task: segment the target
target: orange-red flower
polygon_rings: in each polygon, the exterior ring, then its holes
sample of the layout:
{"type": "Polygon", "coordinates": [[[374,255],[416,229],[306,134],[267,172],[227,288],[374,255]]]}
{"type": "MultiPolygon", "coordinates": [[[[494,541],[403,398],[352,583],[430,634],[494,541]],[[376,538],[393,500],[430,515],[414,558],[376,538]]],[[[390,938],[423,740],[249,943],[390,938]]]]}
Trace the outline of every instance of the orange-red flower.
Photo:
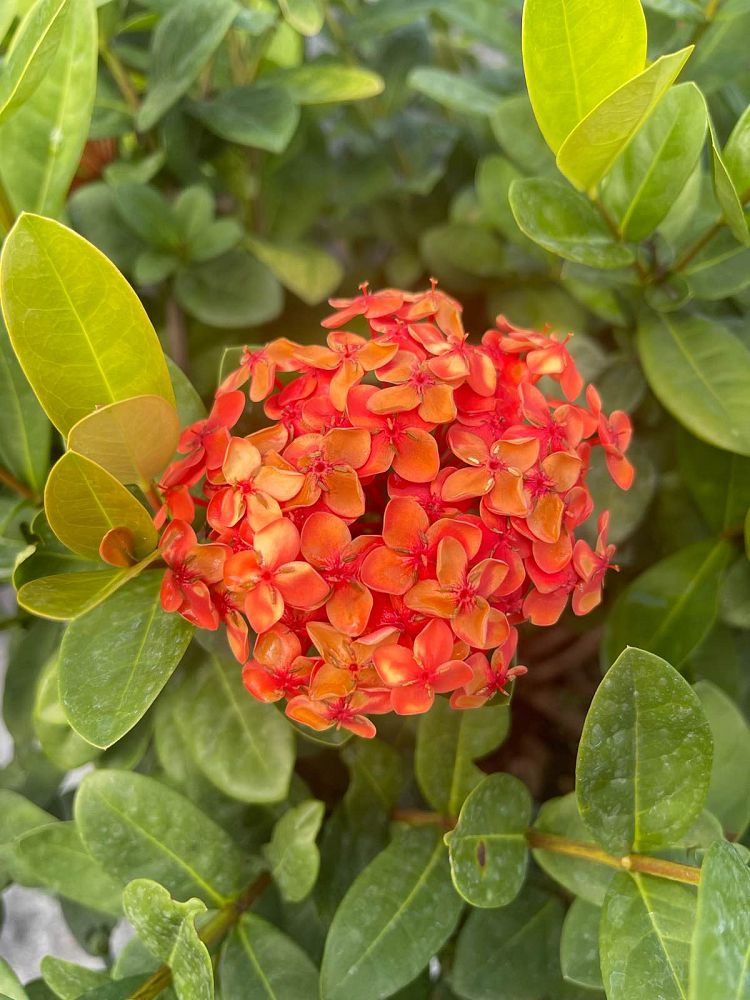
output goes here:
{"type": "Polygon", "coordinates": [[[327,338],[327,347],[314,345],[298,348],[297,356],[311,366],[333,374],[329,384],[329,397],[334,407],[341,412],[345,409],[348,393],[353,386],[359,383],[367,372],[379,369],[393,358],[397,349],[395,345],[375,340],[368,341],[356,334],[341,331],[330,333],[327,338]]]}
{"type": "Polygon", "coordinates": [[[362,384],[350,392],[347,404],[348,415],[354,427],[366,429],[373,434],[370,457],[360,471],[362,476],[376,475],[387,471],[391,468],[404,479],[416,483],[428,483],[438,475],[440,464],[439,453],[436,440],[429,432],[431,426],[416,413],[376,414],[369,409],[368,403],[378,388],[362,384]]]}
{"type": "Polygon", "coordinates": [[[356,518],[365,513],[364,496],[358,472],[368,460],[371,448],[370,436],[365,430],[357,428],[336,428],[325,434],[305,434],[295,440],[284,450],[284,458],[304,474],[304,483],[289,507],[309,507],[321,499],[331,512],[346,518],[356,518]]]}
{"type": "Polygon", "coordinates": [[[174,520],[167,526],[160,540],[160,552],[167,566],[161,585],[161,602],[166,611],[178,611],[188,620],[199,627],[212,630],[218,627],[219,615],[212,602],[209,585],[217,583],[222,579],[224,565],[229,551],[226,546],[219,544],[199,544],[194,529],[184,521],[174,520]]]}
{"type": "Polygon", "coordinates": [[[274,464],[263,464],[261,453],[251,442],[244,438],[233,437],[230,441],[220,470],[208,474],[208,480],[215,488],[207,509],[207,518],[212,527],[219,529],[234,526],[244,515],[253,531],[259,530],[282,516],[279,501],[289,501],[301,490],[305,477],[279,458],[274,464]]]}

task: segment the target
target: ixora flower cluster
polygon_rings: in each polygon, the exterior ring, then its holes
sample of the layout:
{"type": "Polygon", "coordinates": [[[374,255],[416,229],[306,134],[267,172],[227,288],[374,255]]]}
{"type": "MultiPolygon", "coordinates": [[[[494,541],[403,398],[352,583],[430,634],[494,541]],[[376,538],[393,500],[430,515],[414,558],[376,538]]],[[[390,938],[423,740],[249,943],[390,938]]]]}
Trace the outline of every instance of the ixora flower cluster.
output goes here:
{"type": "Polygon", "coordinates": [[[369,715],[424,713],[439,693],[449,693],[454,709],[479,707],[527,669],[513,664],[519,623],[554,624],[572,596],[572,610],[581,616],[596,606],[615,547],[607,544],[608,513],[601,513],[596,548],[575,537],[575,529],[593,513],[585,482],[591,447],[602,447],[611,476],[625,490],[632,484],[633,470],[625,455],[631,434],[630,420],[622,411],[606,416],[594,386],[587,387],[584,406],[576,402],[584,385],[566,345],[554,336],[516,328],[501,317],[477,346],[468,342],[459,303],[434,287],[418,295],[390,289],[371,293],[365,285],[359,298],[333,301],[326,346],[302,346],[282,338],[259,350],[245,349],[241,364],[219,387],[210,416],[183,431],[177,459],[162,478],[161,552],[166,565],[161,604],[205,630],[224,624],[249,693],[266,702],[286,699],[286,715],[318,731],[341,726],[368,738],[376,732],[369,715]],[[246,409],[245,384],[252,404],[263,404],[268,426],[247,435],[232,433],[246,409]],[[342,329],[354,321],[370,330],[367,337],[342,329]],[[250,655],[249,628],[257,635],[250,655]]]}

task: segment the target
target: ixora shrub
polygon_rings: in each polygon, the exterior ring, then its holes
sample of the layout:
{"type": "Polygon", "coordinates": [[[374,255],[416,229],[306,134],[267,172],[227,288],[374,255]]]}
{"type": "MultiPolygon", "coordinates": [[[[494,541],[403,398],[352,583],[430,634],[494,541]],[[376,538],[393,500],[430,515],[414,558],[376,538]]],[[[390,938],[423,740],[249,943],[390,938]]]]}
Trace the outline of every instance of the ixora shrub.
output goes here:
{"type": "Polygon", "coordinates": [[[16,1000],[150,998],[249,1000],[453,1000],[750,1000],[750,684],[750,229],[750,83],[746,55],[750,13],[744,0],[617,2],[458,0],[178,0],[8,0],[0,9],[0,223],[5,237],[0,262],[0,577],[15,589],[3,707],[14,756],[0,771],[0,880],[59,896],[64,922],[97,963],[48,954],[30,983],[0,958],[0,996],[16,1000]]]}

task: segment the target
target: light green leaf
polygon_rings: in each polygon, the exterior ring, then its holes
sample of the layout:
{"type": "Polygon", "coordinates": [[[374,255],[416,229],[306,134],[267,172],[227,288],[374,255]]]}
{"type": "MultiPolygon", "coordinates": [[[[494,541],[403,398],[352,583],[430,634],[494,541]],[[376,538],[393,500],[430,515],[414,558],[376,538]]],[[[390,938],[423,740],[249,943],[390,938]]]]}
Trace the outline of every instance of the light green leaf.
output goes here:
{"type": "Polygon", "coordinates": [[[300,119],[300,110],[285,89],[279,86],[257,84],[227,89],[210,100],[191,103],[189,111],[212,132],[227,141],[276,153],[282,153],[291,141],[300,119]]]}
{"type": "Polygon", "coordinates": [[[252,913],[244,913],[222,950],[219,969],[223,1000],[307,1000],[318,996],[318,971],[306,953],[292,940],[271,924],[252,913]]]}
{"type": "Polygon", "coordinates": [[[708,850],[703,862],[690,960],[690,979],[689,1000],[724,997],[740,1000],[750,999],[750,871],[733,846],[724,842],[718,842],[708,850]]]}
{"type": "Polygon", "coordinates": [[[418,722],[415,767],[417,782],[424,797],[431,806],[446,816],[457,817],[466,797],[484,779],[484,773],[474,764],[474,760],[484,756],[499,746],[506,737],[509,725],[509,709],[507,705],[485,706],[470,712],[454,712],[446,700],[438,698],[429,713],[420,717],[418,722]]]}
{"type": "Polygon", "coordinates": [[[250,236],[246,242],[248,249],[271,270],[281,283],[308,305],[315,305],[325,300],[335,292],[343,278],[343,268],[337,259],[331,254],[312,243],[304,242],[278,244],[250,236]]]}
{"type": "Polygon", "coordinates": [[[214,995],[212,962],[206,945],[200,940],[195,925],[195,916],[206,911],[206,904],[194,897],[184,902],[174,901],[167,890],[152,880],[142,878],[130,882],[123,891],[123,906],[126,916],[149,951],[170,968],[175,991],[182,1000],[212,1000],[214,995]]]}
{"type": "Polygon", "coordinates": [[[197,763],[212,783],[227,795],[245,802],[275,802],[286,798],[295,757],[292,731],[286,719],[269,705],[262,704],[249,695],[242,682],[241,669],[234,659],[206,656],[203,668],[194,673],[179,696],[179,721],[194,750],[197,763]]]}
{"type": "Polygon", "coordinates": [[[28,1000],[28,995],[21,984],[10,965],[0,956],[0,997],[6,997],[10,1000],[28,1000]]]}
{"type": "Polygon", "coordinates": [[[703,147],[707,126],[707,112],[704,97],[694,84],[686,83],[671,88],[613,166],[603,192],[605,204],[616,220],[625,239],[637,241],[649,235],[665,217],[690,177],[703,147]]]}
{"type": "Polygon", "coordinates": [[[741,243],[747,246],[750,242],[750,232],[745,218],[743,204],[740,199],[740,195],[725,164],[720,149],[713,123],[709,118],[709,128],[713,169],[713,177],[715,193],[721,207],[724,218],[736,239],[741,243]]]}
{"type": "Polygon", "coordinates": [[[206,409],[197,391],[181,368],[172,359],[167,358],[167,364],[174,391],[180,425],[184,427],[206,417],[206,409]]]}
{"type": "Polygon", "coordinates": [[[137,296],[109,260],[85,240],[60,224],[34,215],[22,215],[5,241],[0,262],[0,290],[3,310],[11,341],[25,373],[49,417],[63,434],[95,408],[136,395],[157,394],[174,403],[174,396],[163,355],[156,334],[137,296]]]}
{"type": "Polygon", "coordinates": [[[35,615],[57,621],[73,620],[88,612],[105,600],[121,586],[144,568],[145,563],[138,566],[137,571],[122,569],[61,573],[53,576],[39,577],[23,584],[16,596],[20,606],[35,615]]]}
{"type": "Polygon", "coordinates": [[[738,338],[715,321],[697,316],[650,315],[639,325],[638,348],[647,379],[660,401],[673,416],[697,437],[720,448],[750,456],[750,394],[747,390],[750,380],[750,352],[738,338]]]}
{"type": "Polygon", "coordinates": [[[152,128],[188,89],[220,44],[239,10],[238,5],[230,0],[192,0],[189,5],[174,4],[162,17],[153,35],[150,69],[150,85],[137,117],[138,128],[142,131],[152,128]]]}
{"type": "Polygon", "coordinates": [[[42,750],[49,759],[62,771],[72,770],[94,759],[100,751],[86,742],[70,727],[60,702],[58,681],[59,677],[57,657],[53,657],[46,665],[37,684],[32,716],[34,729],[42,750]]]}
{"type": "Polygon", "coordinates": [[[720,582],[731,555],[731,548],[726,541],[706,541],[693,544],[652,565],[619,594],[606,623],[602,654],[606,663],[612,663],[628,645],[635,643],[666,659],[679,669],[712,628],[717,616],[720,582]]]}
{"type": "MultiPolygon", "coordinates": [[[[14,840],[33,829],[58,821],[54,817],[20,794],[9,789],[0,789],[0,886],[12,877],[16,881],[22,881],[15,852],[14,840]]],[[[9,698],[6,690],[6,714],[9,698]]]]}
{"type": "Polygon", "coordinates": [[[601,990],[603,986],[600,967],[599,946],[599,929],[601,908],[581,899],[575,899],[566,915],[562,931],[560,956],[562,972],[565,979],[587,988],[601,990]]]}
{"type": "Polygon", "coordinates": [[[82,839],[94,858],[123,885],[137,878],[151,878],[163,885],[175,897],[197,896],[212,906],[221,905],[247,885],[258,872],[257,866],[238,849],[227,833],[184,797],[153,778],[130,772],[101,770],[85,776],[76,797],[75,814],[82,839]]]}
{"type": "Polygon", "coordinates": [[[711,727],[714,749],[711,777],[706,806],[719,820],[723,828],[732,839],[740,839],[750,823],[750,727],[741,712],[727,695],[712,683],[702,680],[697,683],[694,689],[700,700],[711,727]]]}
{"type": "Polygon", "coordinates": [[[607,269],[625,267],[633,261],[633,253],[627,246],[616,243],[604,222],[587,198],[560,182],[533,178],[525,178],[512,182],[509,191],[509,202],[516,222],[523,233],[546,250],[573,261],[593,267],[607,269]]]}
{"type": "Polygon", "coordinates": [[[654,110],[683,67],[692,52],[692,45],[675,53],[662,56],[637,76],[623,84],[600,103],[583,119],[567,137],[557,153],[557,167],[579,190],[593,190],[654,110]]]}
{"type": "Polygon", "coordinates": [[[299,902],[309,895],[317,879],[320,862],[320,855],[315,842],[322,822],[325,809],[324,803],[314,800],[307,800],[288,810],[275,825],[270,843],[264,847],[264,855],[270,867],[271,873],[284,899],[290,902],[299,902]]]}
{"type": "Polygon", "coordinates": [[[51,438],[51,427],[17,361],[0,317],[0,398],[3,402],[0,412],[0,462],[13,474],[37,493],[41,494],[49,465],[51,438]]]}
{"type": "Polygon", "coordinates": [[[33,876],[34,883],[92,909],[117,915],[121,914],[121,888],[111,876],[109,868],[102,865],[88,853],[74,822],[61,822],[42,826],[22,836],[16,844],[16,853],[25,871],[33,876]]]}
{"type": "Polygon", "coordinates": [[[700,814],[708,792],[713,744],[710,727],[698,698],[689,685],[666,661],[641,649],[627,648],[607,673],[596,692],[584,724],[576,765],[576,794],[582,818],[598,841],[610,852],[619,855],[668,847],[674,844],[700,814]]]}
{"type": "Polygon", "coordinates": [[[89,130],[96,88],[97,50],[97,21],[93,0],[68,0],[68,11],[59,47],[40,84],[27,102],[0,130],[0,175],[16,212],[24,210],[55,217],[61,215],[70,186],[79,164],[89,130]]]}
{"type": "Polygon", "coordinates": [[[645,997],[658,997],[662,1000],[685,1000],[687,993],[687,979],[690,943],[695,915],[696,898],[694,889],[687,885],[637,873],[620,873],[613,880],[603,906],[600,931],[601,972],[608,1000],[641,1000],[645,997]]]}
{"type": "Polygon", "coordinates": [[[306,36],[314,36],[320,32],[325,22],[324,0],[279,0],[279,5],[286,21],[294,30],[306,36]]]}
{"type": "Polygon", "coordinates": [[[115,527],[125,526],[133,533],[135,556],[144,557],[156,550],[157,534],[148,511],[120,482],[93,461],[74,452],[67,452],[55,465],[50,473],[45,489],[45,511],[50,527],[61,542],[74,552],[88,559],[98,560],[100,543],[105,534],[115,527]]]}
{"type": "Polygon", "coordinates": [[[175,297],[185,310],[199,320],[213,326],[231,328],[260,325],[276,317],[282,309],[283,297],[280,285],[267,267],[240,249],[234,249],[209,261],[193,264],[177,273],[174,289],[175,297]]]}
{"type": "Polygon", "coordinates": [[[526,875],[528,852],[525,836],[531,817],[531,798],[526,788],[519,780],[508,774],[495,774],[487,777],[469,794],[462,807],[456,827],[444,837],[449,848],[452,879],[457,891],[471,905],[479,907],[505,906],[512,901],[521,889],[526,875]]]}
{"type": "Polygon", "coordinates": [[[459,935],[451,977],[451,983],[459,996],[468,1000],[498,1000],[500,983],[502,1000],[527,1000],[538,997],[557,996],[560,982],[559,961],[559,945],[564,908],[558,898],[531,886],[508,906],[491,910],[473,910],[459,935]]]}
{"type": "Polygon", "coordinates": [[[605,0],[596,5],[566,0],[527,0],[524,5],[522,39],[524,69],[528,91],[537,121],[548,144],[556,153],[570,133],[601,101],[644,69],[646,58],[646,23],[639,0],[605,0]]]}
{"type": "Polygon", "coordinates": [[[750,106],[748,106],[738,121],[728,139],[723,153],[723,157],[726,168],[735,189],[743,197],[750,189],[750,106]]]}
{"type": "Polygon", "coordinates": [[[282,71],[273,75],[273,82],[279,81],[291,96],[292,100],[301,105],[315,105],[362,100],[381,94],[385,85],[383,80],[377,73],[364,68],[320,61],[308,63],[282,71]]]}
{"type": "Polygon", "coordinates": [[[497,111],[502,96],[492,92],[464,75],[433,67],[416,67],[409,75],[407,81],[408,86],[451,110],[465,114],[485,116],[490,115],[497,111]]]}
{"type": "Polygon", "coordinates": [[[6,119],[31,96],[44,79],[59,47],[70,6],[68,0],[40,0],[31,6],[16,31],[5,58],[0,81],[0,121],[6,119]]]}
{"type": "Polygon", "coordinates": [[[175,406],[161,396],[150,395],[135,397],[105,406],[84,418],[72,427],[68,436],[68,447],[98,464],[121,482],[128,484],[146,484],[161,473],[173,457],[180,434],[180,422],[175,406]]]}
{"type": "Polygon", "coordinates": [[[63,1000],[77,1000],[92,990],[109,982],[111,977],[107,971],[95,969],[91,969],[57,957],[47,955],[41,961],[40,970],[44,980],[56,996],[63,1000]]]}
{"type": "Polygon", "coordinates": [[[328,1000],[374,1000],[391,994],[412,980],[453,933],[463,906],[450,881],[447,852],[438,829],[410,828],[400,831],[390,846],[380,853],[354,881],[336,913],[327,936],[321,971],[321,995],[328,1000]]]}
{"type": "Polygon", "coordinates": [[[74,621],[66,630],[60,650],[60,693],[68,719],[77,732],[93,745],[105,748],[114,743],[133,727],[146,712],[178,664],[190,640],[192,628],[181,616],[162,611],[160,600],[161,571],[147,571],[121,589],[108,601],[74,621]]]}

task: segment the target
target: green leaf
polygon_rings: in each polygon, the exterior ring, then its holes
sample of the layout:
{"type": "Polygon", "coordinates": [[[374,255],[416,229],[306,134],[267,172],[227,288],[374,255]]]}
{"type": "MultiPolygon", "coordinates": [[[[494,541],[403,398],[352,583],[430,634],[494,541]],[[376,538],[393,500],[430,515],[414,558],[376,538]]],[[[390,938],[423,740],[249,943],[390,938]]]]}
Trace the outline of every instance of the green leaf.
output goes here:
{"type": "Polygon", "coordinates": [[[644,69],[646,58],[646,24],[640,2],[636,0],[621,0],[600,5],[594,13],[587,7],[572,6],[564,0],[529,0],[524,4],[522,41],[524,69],[528,91],[537,121],[548,144],[556,153],[578,123],[615,90],[644,69]]]}
{"type": "Polygon", "coordinates": [[[244,913],[229,937],[222,951],[219,969],[222,991],[222,1000],[308,1000],[319,995],[318,971],[306,953],[292,940],[271,924],[252,913],[244,913]]]}
{"type": "Polygon", "coordinates": [[[128,273],[132,272],[136,259],[145,247],[139,237],[131,230],[123,224],[115,204],[113,189],[109,184],[102,182],[84,184],[73,193],[68,203],[67,209],[73,225],[78,232],[107,255],[117,268],[128,273]]]}
{"type": "Polygon", "coordinates": [[[745,218],[743,204],[722,156],[713,123],[709,117],[709,128],[713,169],[713,175],[714,189],[721,208],[724,218],[736,239],[746,246],[750,241],[750,232],[745,218]]]}
{"type": "Polygon", "coordinates": [[[530,1000],[537,997],[557,996],[560,978],[558,957],[563,911],[561,900],[530,885],[510,906],[497,909],[472,911],[459,935],[451,977],[451,984],[460,997],[470,1000],[498,1000],[498,987],[502,984],[502,1000],[530,1000]]]}
{"type": "Polygon", "coordinates": [[[122,224],[129,228],[148,245],[164,252],[179,251],[183,236],[176,213],[164,195],[154,187],[144,183],[125,181],[113,185],[112,192],[115,206],[122,224]]]}
{"type": "Polygon", "coordinates": [[[738,121],[728,139],[724,149],[723,156],[725,166],[735,189],[743,195],[750,189],[750,106],[747,107],[738,121]]]}
{"type": "Polygon", "coordinates": [[[136,118],[139,131],[145,131],[153,127],[157,122],[186,92],[220,44],[239,10],[238,5],[230,0],[192,0],[188,6],[174,5],[163,15],[154,31],[150,64],[150,86],[136,118]]]}
{"type": "Polygon", "coordinates": [[[74,552],[88,559],[98,560],[100,543],[105,534],[115,527],[125,526],[133,533],[135,556],[144,557],[155,550],[158,536],[148,511],[120,482],[93,461],[74,452],[67,452],[55,465],[50,473],[45,489],[45,511],[50,527],[61,542],[74,552]]]}
{"type": "Polygon", "coordinates": [[[34,829],[57,821],[54,817],[17,792],[2,788],[0,792],[0,885],[4,885],[5,881],[13,877],[15,881],[21,881],[14,846],[15,839],[34,829]]]}
{"type": "Polygon", "coordinates": [[[270,867],[271,873],[284,899],[289,902],[298,902],[308,896],[317,880],[320,862],[320,855],[315,842],[322,822],[325,809],[324,803],[314,800],[307,800],[288,810],[275,825],[270,843],[264,849],[264,855],[270,867]]]}
{"type": "Polygon", "coordinates": [[[695,915],[696,896],[693,887],[659,878],[635,873],[621,873],[614,877],[603,906],[600,931],[601,973],[608,1000],[641,1000],[645,997],[658,997],[662,1000],[685,1000],[687,993],[687,979],[690,943],[695,915]]]}
{"type": "Polygon", "coordinates": [[[0,958],[0,997],[6,997],[10,1000],[28,1000],[28,995],[10,966],[1,956],[0,958]]]}
{"type": "MultiPolygon", "coordinates": [[[[366,68],[319,61],[309,63],[279,72],[278,79],[294,101],[301,105],[317,105],[362,100],[378,95],[384,90],[384,80],[376,73],[366,68]]],[[[277,82],[275,74],[272,82],[277,82]]]]}
{"type": "Polygon", "coordinates": [[[204,419],[206,415],[206,409],[197,391],[181,368],[172,359],[167,358],[167,364],[174,391],[180,426],[184,427],[199,420],[204,419]]]}
{"type": "Polygon", "coordinates": [[[575,899],[566,915],[562,931],[560,956],[562,972],[565,979],[590,989],[602,989],[603,985],[601,976],[599,950],[599,929],[601,908],[581,899],[575,899]]]}
{"type": "Polygon", "coordinates": [[[731,546],[725,541],[703,541],[684,548],[651,566],[619,594],[607,620],[602,651],[605,662],[611,662],[629,645],[635,643],[666,659],[679,669],[708,633],[716,620],[721,579],[731,556],[731,546]]]}
{"type": "Polygon", "coordinates": [[[286,719],[271,706],[260,703],[249,695],[242,682],[241,670],[234,659],[206,655],[204,668],[195,672],[179,696],[179,721],[194,750],[197,763],[212,783],[227,795],[245,802],[278,802],[287,796],[295,755],[292,731],[286,719]]]}
{"type": "Polygon", "coordinates": [[[235,249],[209,261],[193,264],[178,273],[174,288],[175,296],[182,307],[197,319],[209,325],[233,329],[239,327],[260,325],[276,317],[282,309],[283,298],[280,286],[269,269],[246,252],[235,249]]]}
{"type": "Polygon", "coordinates": [[[678,439],[678,457],[683,480],[708,526],[717,534],[724,533],[729,536],[741,531],[746,513],[750,505],[750,459],[711,447],[682,431],[678,439]]]}
{"type": "Polygon", "coordinates": [[[445,699],[436,699],[432,709],[418,719],[415,771],[420,790],[429,804],[446,816],[457,817],[467,796],[484,779],[484,774],[473,761],[486,755],[498,747],[504,740],[509,726],[509,709],[507,705],[485,706],[470,712],[454,712],[445,699]]]}
{"type": "Polygon", "coordinates": [[[335,292],[343,278],[343,268],[337,259],[331,254],[312,243],[305,242],[289,243],[274,243],[251,236],[246,242],[248,249],[267,266],[284,286],[309,305],[315,305],[325,300],[335,292]]]}
{"type": "Polygon", "coordinates": [[[504,906],[511,902],[521,890],[526,874],[528,852],[525,835],[531,819],[531,798],[526,788],[519,780],[508,774],[495,774],[487,777],[469,794],[462,807],[456,827],[444,837],[449,849],[453,883],[460,895],[473,906],[482,907],[504,906]]]}
{"type": "Polygon", "coordinates": [[[427,828],[408,828],[400,831],[390,846],[380,853],[356,879],[345,896],[332,922],[326,942],[321,971],[321,995],[328,1000],[372,1000],[392,994],[412,980],[453,933],[463,906],[450,881],[448,856],[439,831],[427,828]]]}
{"type": "Polygon", "coordinates": [[[656,108],[659,102],[680,72],[692,51],[692,45],[680,51],[660,57],[645,70],[625,83],[598,104],[575,128],[567,137],[557,152],[557,165],[561,172],[580,190],[593,190],[656,108]]]}
{"type": "Polygon", "coordinates": [[[121,913],[121,888],[111,876],[109,868],[101,864],[88,853],[74,822],[61,822],[46,825],[31,831],[20,838],[16,846],[17,855],[25,871],[33,875],[34,883],[87,907],[103,912],[117,915],[121,913]]]}
{"type": "Polygon", "coordinates": [[[300,117],[300,112],[298,107],[283,87],[261,84],[236,87],[221,92],[213,99],[191,103],[189,112],[214,134],[230,142],[279,153],[285,150],[296,130],[300,117]]]}
{"type": "Polygon", "coordinates": [[[41,960],[40,970],[45,982],[60,1000],[76,1000],[92,990],[109,982],[111,977],[106,971],[88,968],[63,959],[48,955],[41,960]]]}
{"type": "MultiPolygon", "coordinates": [[[[35,615],[57,621],[73,620],[88,612],[105,600],[134,575],[133,570],[108,570],[61,573],[53,576],[39,577],[22,585],[16,596],[20,606],[35,615]]],[[[140,565],[138,572],[144,567],[140,565]]]]}
{"type": "Polygon", "coordinates": [[[109,260],[85,240],[60,224],[34,215],[22,215],[5,241],[0,262],[0,293],[10,339],[26,375],[48,416],[63,434],[97,407],[136,395],[156,394],[175,402],[164,358],[156,334],[137,296],[109,260]]]}
{"type": "Polygon", "coordinates": [[[121,589],[108,601],[72,623],[66,630],[60,650],[60,693],[69,722],[88,742],[105,749],[130,730],[146,712],[178,664],[190,640],[192,628],[180,615],[162,611],[160,599],[161,571],[147,571],[121,589]]]}
{"type": "Polygon", "coordinates": [[[712,771],[706,806],[719,820],[723,828],[732,839],[740,839],[750,823],[750,727],[740,711],[726,694],[709,681],[702,680],[697,683],[694,689],[700,700],[710,725],[714,744],[712,771]]]}
{"type": "Polygon", "coordinates": [[[325,22],[324,0],[279,0],[279,5],[286,21],[294,30],[305,36],[314,36],[320,32],[325,22]]]}
{"type": "Polygon", "coordinates": [[[690,262],[682,271],[693,297],[703,300],[714,301],[736,295],[750,285],[750,248],[738,244],[731,232],[722,228],[690,262]]]}
{"type": "Polygon", "coordinates": [[[72,427],[68,437],[68,447],[96,463],[124,484],[146,484],[161,473],[172,459],[180,434],[180,423],[176,408],[162,396],[149,395],[135,397],[105,406],[84,418],[72,427]]]}
{"type": "Polygon", "coordinates": [[[537,125],[527,94],[523,93],[503,98],[491,118],[490,123],[494,136],[507,156],[517,164],[524,173],[536,175],[547,174],[556,171],[554,159],[537,125]]]}
{"type": "Polygon", "coordinates": [[[96,88],[97,50],[97,21],[93,0],[69,0],[66,18],[59,47],[40,84],[27,102],[0,130],[0,175],[16,212],[25,210],[56,217],[62,213],[71,182],[78,168],[89,130],[96,88]]]}
{"type": "Polygon", "coordinates": [[[511,240],[518,239],[518,233],[508,200],[508,194],[511,183],[522,176],[519,170],[505,157],[493,154],[482,158],[478,163],[475,178],[476,192],[483,214],[494,227],[511,240]]]}
{"type": "Polygon", "coordinates": [[[570,260],[596,268],[609,269],[624,267],[634,261],[633,252],[627,247],[615,242],[605,223],[586,197],[560,182],[533,178],[525,178],[512,182],[509,191],[509,202],[516,222],[523,233],[546,250],[570,260]]]}
{"type": "Polygon", "coordinates": [[[42,82],[49,70],[59,46],[70,6],[67,0],[40,0],[31,6],[17,29],[6,55],[0,80],[0,121],[6,119],[30,97],[42,82]]]}
{"type": "Polygon", "coordinates": [[[700,814],[708,792],[713,744],[710,728],[698,698],[689,685],[668,663],[649,652],[627,647],[608,672],[596,692],[584,724],[576,765],[576,794],[582,818],[598,841],[610,852],[618,855],[664,848],[674,844],[700,814]]]}
{"type": "Polygon", "coordinates": [[[735,1000],[748,1000],[750,996],[750,871],[733,846],[724,842],[717,842],[708,851],[703,861],[690,960],[690,979],[689,1000],[702,1000],[709,997],[731,997],[735,1000]]]}
{"type": "Polygon", "coordinates": [[[4,401],[0,413],[0,462],[14,475],[37,493],[41,494],[48,469],[51,443],[51,427],[16,359],[0,317],[0,398],[4,401]]]}
{"type": "Polygon", "coordinates": [[[125,914],[141,940],[152,954],[170,967],[175,992],[185,1000],[212,1000],[214,995],[212,962],[206,945],[200,940],[195,925],[195,916],[206,911],[205,903],[195,897],[183,902],[176,902],[162,886],[149,879],[136,879],[128,884],[123,892],[123,906],[125,914]]]}
{"type": "Polygon", "coordinates": [[[728,570],[723,582],[720,598],[720,608],[721,618],[724,623],[739,629],[750,629],[750,563],[743,553],[732,565],[728,570]]]}
{"type": "Polygon", "coordinates": [[[123,885],[137,878],[151,878],[163,885],[175,897],[197,896],[212,906],[221,905],[247,885],[253,876],[253,865],[236,846],[227,833],[184,797],[153,778],[131,772],[99,770],[85,777],[76,796],[75,814],[82,839],[94,858],[123,885]]]}
{"type": "Polygon", "coordinates": [[[70,727],[60,702],[58,682],[59,678],[57,657],[53,657],[46,665],[38,682],[33,710],[33,720],[34,730],[43,751],[50,760],[63,771],[72,770],[94,759],[100,751],[89,744],[70,727]]]}
{"type": "Polygon", "coordinates": [[[443,105],[450,110],[470,115],[488,116],[497,111],[500,101],[500,95],[495,93],[463,75],[434,67],[416,67],[408,76],[407,83],[411,88],[443,105]]]}
{"type": "Polygon", "coordinates": [[[609,175],[603,195],[607,207],[616,220],[625,239],[637,241],[649,235],[665,217],[690,177],[703,147],[707,126],[707,113],[705,101],[701,93],[692,82],[672,87],[614,165],[609,175]]]}

